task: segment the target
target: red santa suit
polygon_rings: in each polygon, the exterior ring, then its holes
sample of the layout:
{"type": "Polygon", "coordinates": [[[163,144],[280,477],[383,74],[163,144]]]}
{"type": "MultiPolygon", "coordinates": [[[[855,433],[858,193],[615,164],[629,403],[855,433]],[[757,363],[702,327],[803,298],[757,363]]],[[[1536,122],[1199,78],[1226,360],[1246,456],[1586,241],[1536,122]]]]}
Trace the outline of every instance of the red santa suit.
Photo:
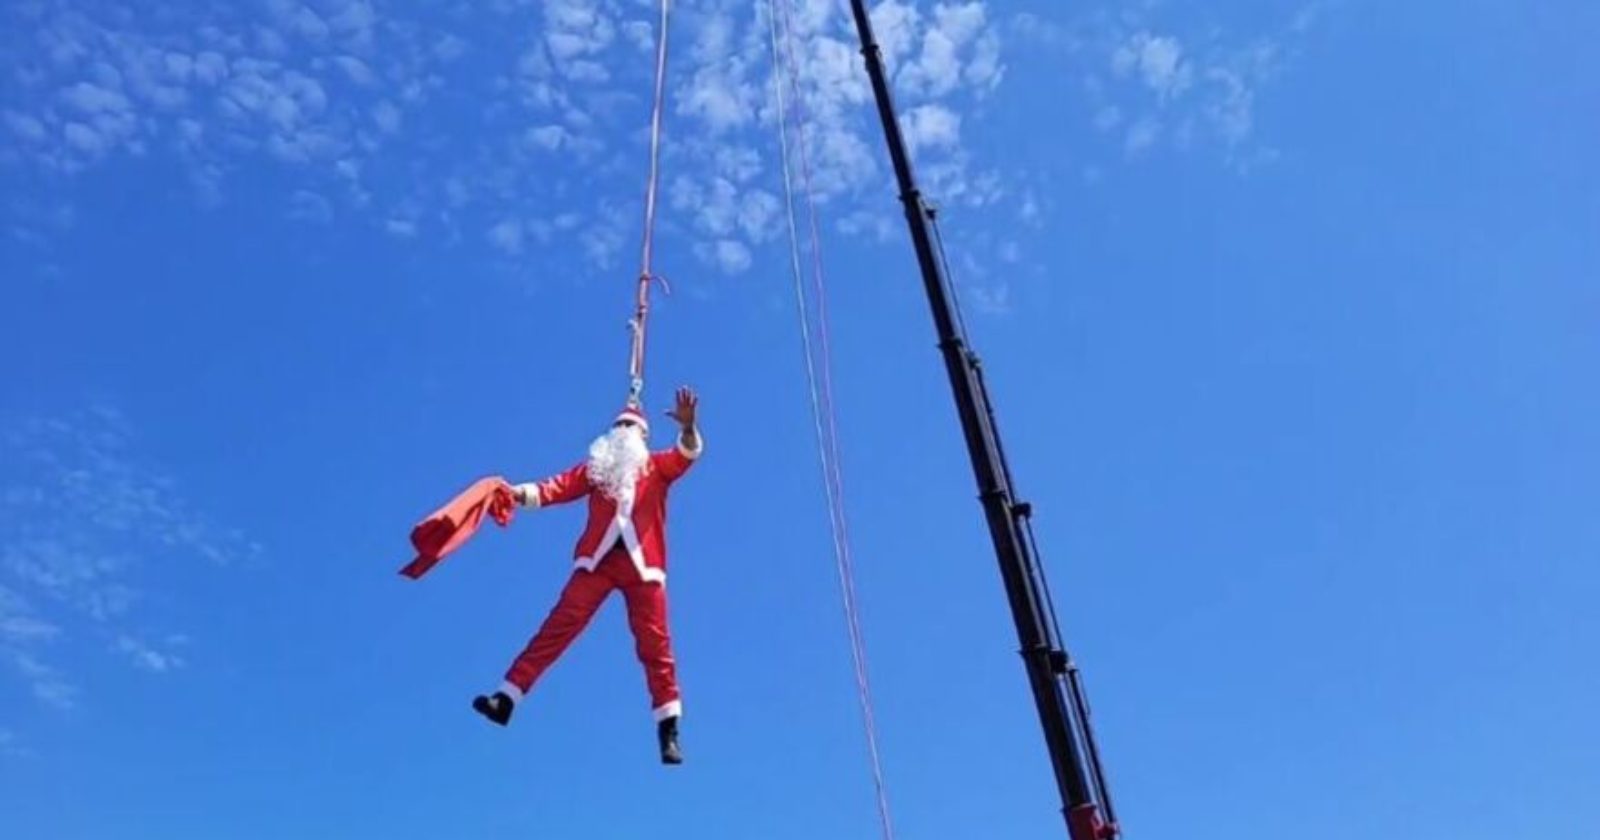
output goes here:
{"type": "MultiPolygon", "coordinates": [[[[689,471],[704,447],[697,434],[692,450],[679,440],[674,447],[649,454],[632,485],[632,493],[615,498],[591,480],[587,461],[545,480],[519,485],[525,507],[540,508],[588,499],[587,523],[574,548],[574,571],[551,612],[506,673],[502,691],[518,702],[582,631],[612,590],[622,591],[638,657],[644,669],[656,721],[681,716],[681,701],[669,631],[665,583],[667,570],[666,510],[670,486],[689,471]]],[[[622,416],[643,426],[644,418],[628,410],[622,416]]]]}

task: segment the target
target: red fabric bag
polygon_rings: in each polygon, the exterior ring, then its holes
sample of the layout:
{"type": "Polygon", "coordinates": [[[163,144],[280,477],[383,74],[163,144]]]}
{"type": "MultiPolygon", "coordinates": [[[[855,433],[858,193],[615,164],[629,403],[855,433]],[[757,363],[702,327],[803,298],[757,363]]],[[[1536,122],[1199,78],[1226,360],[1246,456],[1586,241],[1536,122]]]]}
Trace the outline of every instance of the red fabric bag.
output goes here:
{"type": "Polygon", "coordinates": [[[449,554],[462,546],[478,531],[486,513],[501,527],[508,526],[516,510],[512,486],[501,476],[491,476],[480,479],[414,527],[409,537],[417,555],[410,563],[400,570],[400,574],[411,579],[419,578],[449,554]]]}

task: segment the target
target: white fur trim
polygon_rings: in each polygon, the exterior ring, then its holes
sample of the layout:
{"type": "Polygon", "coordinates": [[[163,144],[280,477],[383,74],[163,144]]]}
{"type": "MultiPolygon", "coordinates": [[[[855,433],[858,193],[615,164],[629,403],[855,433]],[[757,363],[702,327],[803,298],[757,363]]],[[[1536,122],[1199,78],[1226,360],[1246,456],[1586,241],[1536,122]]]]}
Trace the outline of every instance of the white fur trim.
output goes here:
{"type": "Polygon", "coordinates": [[[681,717],[682,713],[682,705],[681,700],[674,700],[653,709],[653,714],[654,720],[658,723],[670,717],[681,717]]]}
{"type": "Polygon", "coordinates": [[[522,506],[528,508],[538,508],[540,504],[539,498],[540,494],[539,485],[536,483],[524,483],[515,486],[522,492],[524,500],[522,506]]]}
{"type": "Polygon", "coordinates": [[[614,419],[613,423],[621,422],[625,420],[640,426],[643,431],[648,432],[650,427],[648,419],[641,413],[636,414],[625,412],[620,412],[614,419]]]}
{"type": "Polygon", "coordinates": [[[513,704],[521,701],[524,695],[521,689],[508,681],[503,683],[498,690],[504,693],[512,699],[513,704]]]}
{"type": "Polygon", "coordinates": [[[702,454],[704,447],[704,440],[703,435],[697,432],[696,439],[696,446],[692,449],[684,445],[683,438],[681,433],[676,444],[678,451],[690,460],[695,460],[702,454]]]}
{"type": "Polygon", "coordinates": [[[644,555],[635,530],[630,518],[622,513],[619,509],[592,556],[580,557],[576,559],[575,564],[587,571],[593,571],[604,556],[620,538],[641,580],[665,584],[665,574],[662,569],[651,567],[646,564],[644,555]]]}

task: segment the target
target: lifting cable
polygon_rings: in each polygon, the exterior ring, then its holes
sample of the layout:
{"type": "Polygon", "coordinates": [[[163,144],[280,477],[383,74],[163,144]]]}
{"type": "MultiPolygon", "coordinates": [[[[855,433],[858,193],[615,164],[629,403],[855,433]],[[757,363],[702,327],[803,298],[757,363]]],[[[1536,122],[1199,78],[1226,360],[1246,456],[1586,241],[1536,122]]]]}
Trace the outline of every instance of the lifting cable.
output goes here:
{"type": "Polygon", "coordinates": [[[652,115],[651,120],[649,170],[644,202],[644,216],[641,264],[637,288],[635,313],[629,324],[632,333],[629,403],[637,407],[641,402],[644,380],[646,323],[649,307],[648,297],[650,282],[661,281],[670,295],[670,287],[666,287],[665,279],[654,275],[652,267],[653,238],[656,209],[662,112],[663,110],[670,0],[661,0],[652,115]]]}
{"type": "MultiPolygon", "coordinates": [[[[883,838],[892,840],[893,835],[882,769],[858,612],[843,504],[831,376],[831,350],[829,346],[817,217],[802,116],[795,119],[804,191],[810,214],[810,236],[819,321],[818,332],[822,358],[820,397],[801,271],[788,144],[789,125],[780,70],[785,64],[779,53],[778,18],[781,11],[789,83],[798,109],[801,101],[788,0],[768,0],[781,149],[792,266],[801,323],[813,417],[825,479],[825,489],[858,692],[863,718],[883,838]]],[[[649,174],[645,191],[641,262],[633,317],[628,321],[632,336],[629,370],[629,403],[637,407],[642,399],[650,283],[658,280],[670,295],[670,286],[652,270],[653,236],[656,215],[670,0],[661,0],[650,138],[649,174]]]]}
{"type": "Polygon", "coordinates": [[[768,18],[774,67],[774,82],[791,259],[813,417],[825,479],[824,484],[854,668],[884,840],[892,840],[893,834],[879,751],[864,648],[857,607],[838,460],[837,428],[831,382],[831,350],[829,346],[819,233],[802,115],[794,119],[804,192],[810,215],[810,234],[822,372],[820,393],[809,319],[801,271],[788,139],[789,124],[780,69],[786,64],[779,50],[779,18],[781,13],[789,81],[796,109],[803,110],[793,43],[795,38],[787,0],[768,0],[768,18]]]}

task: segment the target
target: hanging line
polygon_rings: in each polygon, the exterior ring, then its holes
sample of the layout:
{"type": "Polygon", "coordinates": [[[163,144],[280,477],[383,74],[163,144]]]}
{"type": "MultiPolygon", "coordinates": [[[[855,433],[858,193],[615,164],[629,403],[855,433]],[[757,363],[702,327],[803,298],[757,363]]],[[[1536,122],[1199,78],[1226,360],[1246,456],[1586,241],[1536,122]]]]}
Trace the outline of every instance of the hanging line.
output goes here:
{"type": "Polygon", "coordinates": [[[831,384],[831,350],[828,339],[820,244],[803,118],[795,118],[803,184],[810,213],[810,234],[819,319],[818,329],[822,356],[822,392],[820,396],[799,254],[799,236],[796,225],[788,141],[789,125],[780,70],[784,63],[779,53],[778,22],[779,7],[781,3],[790,83],[797,109],[803,108],[794,56],[794,35],[786,0],[769,0],[768,12],[774,68],[774,91],[778,108],[780,145],[790,244],[790,253],[813,418],[824,474],[824,488],[829,510],[837,570],[839,574],[859,700],[861,706],[883,837],[892,840],[893,832],[877,740],[875,719],[866,669],[864,643],[858,615],[838,459],[837,429],[831,384]],[[825,433],[823,417],[827,418],[825,433]]]}
{"type": "Polygon", "coordinates": [[[646,327],[649,308],[649,287],[652,280],[666,281],[653,274],[652,266],[654,225],[655,221],[662,117],[665,77],[670,0],[661,0],[650,139],[649,174],[645,194],[641,265],[638,280],[634,315],[629,324],[632,334],[629,373],[630,379],[629,402],[637,407],[643,397],[646,327]]]}

